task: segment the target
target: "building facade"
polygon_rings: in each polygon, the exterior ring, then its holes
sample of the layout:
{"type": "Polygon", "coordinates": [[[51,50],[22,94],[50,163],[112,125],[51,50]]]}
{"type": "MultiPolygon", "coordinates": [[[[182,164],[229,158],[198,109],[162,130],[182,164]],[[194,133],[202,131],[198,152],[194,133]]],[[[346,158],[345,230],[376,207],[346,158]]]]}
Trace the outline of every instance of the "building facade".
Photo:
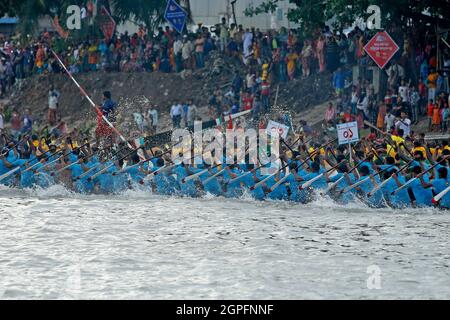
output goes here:
{"type": "MultiPolygon", "coordinates": [[[[264,0],[235,0],[235,12],[237,24],[241,24],[245,27],[254,27],[263,30],[281,28],[279,27],[294,28],[298,26],[288,21],[287,16],[288,9],[292,6],[288,1],[280,1],[278,4],[278,9],[272,14],[261,14],[251,17],[246,16],[244,13],[245,9],[252,6],[255,7],[262,3],[264,0]]],[[[191,0],[189,1],[193,19],[196,24],[202,22],[206,27],[220,23],[223,16],[230,22],[233,22],[232,0],[191,0]]]]}

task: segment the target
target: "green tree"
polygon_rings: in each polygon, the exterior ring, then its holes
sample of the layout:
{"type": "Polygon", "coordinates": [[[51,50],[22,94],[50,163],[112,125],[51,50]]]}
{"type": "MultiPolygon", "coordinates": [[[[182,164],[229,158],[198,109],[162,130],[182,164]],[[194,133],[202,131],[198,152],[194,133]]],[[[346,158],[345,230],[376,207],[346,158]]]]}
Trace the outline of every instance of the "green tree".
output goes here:
{"type": "Polygon", "coordinates": [[[147,29],[151,32],[155,30],[163,20],[164,9],[167,2],[163,0],[154,0],[150,1],[146,0],[110,0],[109,3],[113,10],[114,15],[120,22],[131,21],[137,24],[144,24],[147,29]]]}
{"type": "MultiPolygon", "coordinates": [[[[165,22],[164,17],[165,10],[167,6],[167,0],[109,0],[109,4],[113,10],[114,15],[120,22],[131,21],[137,24],[143,24],[151,34],[159,25],[165,22]]],[[[190,9],[190,1],[186,1],[185,9],[188,14],[188,22],[192,21],[190,9]]]]}
{"type": "Polygon", "coordinates": [[[366,11],[369,5],[378,5],[381,9],[382,27],[387,28],[393,23],[404,28],[413,28],[427,22],[437,24],[448,21],[448,13],[450,9],[450,2],[445,0],[427,1],[395,0],[317,0],[266,0],[258,6],[251,6],[246,9],[245,14],[251,16],[263,13],[274,12],[281,1],[288,1],[293,4],[293,8],[288,10],[287,18],[291,21],[299,24],[305,33],[311,32],[315,28],[324,24],[328,20],[334,17],[336,18],[335,27],[342,28],[352,23],[357,17],[368,18],[369,15],[366,11]]]}

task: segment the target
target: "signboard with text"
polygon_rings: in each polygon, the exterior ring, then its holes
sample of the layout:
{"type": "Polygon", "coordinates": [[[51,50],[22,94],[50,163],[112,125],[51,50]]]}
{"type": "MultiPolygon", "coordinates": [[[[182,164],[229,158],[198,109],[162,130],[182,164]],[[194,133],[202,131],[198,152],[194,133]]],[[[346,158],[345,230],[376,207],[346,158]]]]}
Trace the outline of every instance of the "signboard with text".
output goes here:
{"type": "Polygon", "coordinates": [[[172,26],[177,32],[181,34],[183,32],[186,22],[187,18],[187,14],[183,8],[174,0],[168,0],[168,2],[164,16],[164,17],[172,26]]]}
{"type": "Polygon", "coordinates": [[[360,140],[359,137],[358,125],[357,122],[348,122],[350,123],[339,124],[337,125],[337,129],[339,145],[353,143],[353,142],[357,142],[360,140]]]}
{"type": "Polygon", "coordinates": [[[386,31],[381,31],[376,34],[366,45],[364,48],[365,52],[371,57],[378,66],[382,69],[386,66],[399,49],[398,45],[395,42],[386,31]]]}
{"type": "Polygon", "coordinates": [[[280,123],[276,122],[271,120],[268,124],[267,126],[266,133],[269,135],[275,135],[276,132],[278,132],[278,134],[282,139],[286,139],[289,131],[289,127],[280,123]]]}
{"type": "Polygon", "coordinates": [[[115,31],[116,25],[116,23],[108,11],[104,6],[102,6],[100,11],[99,20],[99,26],[103,33],[105,37],[109,42],[113,36],[115,31]]]}

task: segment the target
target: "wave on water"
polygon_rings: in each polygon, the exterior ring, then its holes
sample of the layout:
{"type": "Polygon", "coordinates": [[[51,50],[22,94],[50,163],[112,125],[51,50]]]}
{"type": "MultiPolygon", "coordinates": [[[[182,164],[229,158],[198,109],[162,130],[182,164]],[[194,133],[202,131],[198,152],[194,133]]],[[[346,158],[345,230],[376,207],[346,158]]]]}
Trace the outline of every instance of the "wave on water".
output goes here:
{"type": "Polygon", "coordinates": [[[92,194],[88,195],[80,194],[68,189],[62,185],[53,185],[47,188],[18,189],[0,185],[0,194],[2,197],[21,198],[33,197],[41,199],[56,199],[65,198],[87,200],[85,201],[104,199],[117,201],[140,200],[165,200],[172,199],[210,202],[212,201],[225,202],[238,200],[240,202],[258,207],[265,206],[272,206],[292,209],[298,207],[304,210],[310,209],[320,213],[338,212],[359,213],[362,211],[401,215],[402,214],[414,215],[425,214],[445,214],[450,211],[432,207],[422,208],[416,208],[394,209],[389,207],[381,208],[372,208],[359,199],[354,199],[354,201],[344,205],[335,201],[328,195],[323,196],[318,192],[315,193],[311,201],[305,204],[282,200],[269,200],[259,201],[254,199],[248,191],[244,191],[243,195],[236,199],[231,199],[221,196],[216,196],[209,193],[199,198],[182,197],[176,195],[166,196],[155,194],[147,187],[136,183],[132,188],[113,195],[109,194],[92,194]]]}

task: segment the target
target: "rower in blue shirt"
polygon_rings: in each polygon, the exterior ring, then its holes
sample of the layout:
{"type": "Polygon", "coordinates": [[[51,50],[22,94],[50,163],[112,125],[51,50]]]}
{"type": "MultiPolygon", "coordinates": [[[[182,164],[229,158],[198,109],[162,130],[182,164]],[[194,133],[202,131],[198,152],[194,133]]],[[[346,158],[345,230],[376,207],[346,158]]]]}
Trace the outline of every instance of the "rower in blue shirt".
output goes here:
{"type": "Polygon", "coordinates": [[[411,189],[415,199],[415,206],[423,208],[431,205],[433,195],[431,189],[427,186],[429,183],[429,179],[426,174],[422,176],[417,177],[423,172],[421,166],[415,166],[412,170],[413,174],[413,178],[417,178],[409,185],[410,190],[411,189]]]}
{"type": "MultiPolygon", "coordinates": [[[[448,180],[448,169],[445,167],[441,167],[438,171],[438,178],[435,178],[432,183],[433,191],[434,189],[434,194],[436,195],[440,193],[449,187],[450,184],[448,180]]],[[[439,206],[446,209],[450,209],[450,192],[447,192],[441,199],[439,203],[439,206]]]]}
{"type": "Polygon", "coordinates": [[[402,189],[393,195],[391,194],[396,190],[402,185],[406,183],[406,180],[404,176],[397,172],[394,168],[393,170],[389,170],[384,172],[384,178],[388,179],[392,177],[382,188],[382,190],[384,197],[390,206],[396,209],[400,209],[412,206],[411,205],[411,199],[406,189],[402,189]]]}
{"type": "Polygon", "coordinates": [[[383,195],[381,190],[377,190],[371,197],[367,197],[367,194],[371,192],[374,188],[374,187],[380,183],[380,179],[376,176],[372,177],[370,173],[370,169],[366,165],[362,165],[359,170],[360,174],[360,178],[355,181],[356,184],[361,181],[366,180],[365,182],[360,185],[356,188],[359,192],[358,192],[360,197],[365,203],[371,207],[379,208],[384,206],[384,200],[383,195]],[[371,177],[368,179],[366,178],[371,177]]]}

